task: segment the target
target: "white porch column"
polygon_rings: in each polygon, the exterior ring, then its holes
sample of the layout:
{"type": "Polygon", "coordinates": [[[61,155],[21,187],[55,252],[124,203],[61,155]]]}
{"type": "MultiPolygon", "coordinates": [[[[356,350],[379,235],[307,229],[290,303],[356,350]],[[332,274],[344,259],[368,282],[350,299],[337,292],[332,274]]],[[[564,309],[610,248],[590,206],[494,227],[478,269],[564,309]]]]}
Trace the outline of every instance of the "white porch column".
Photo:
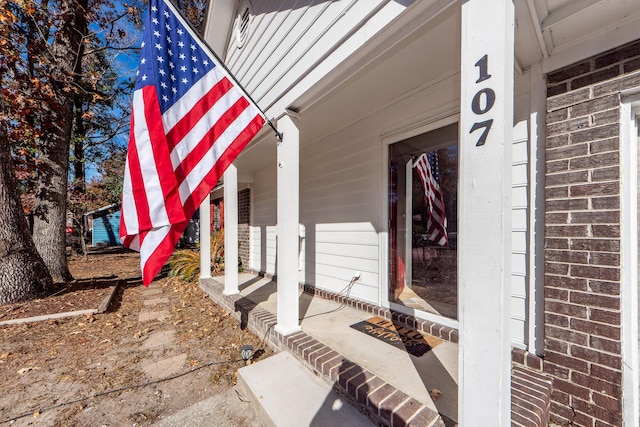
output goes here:
{"type": "Polygon", "coordinates": [[[277,264],[276,268],[277,278],[277,322],[275,330],[283,335],[287,335],[299,331],[298,262],[299,238],[299,130],[293,118],[287,115],[278,120],[278,131],[283,134],[283,141],[278,143],[277,152],[277,264]]]}
{"type": "Polygon", "coordinates": [[[199,209],[199,216],[200,226],[199,230],[200,236],[200,278],[202,279],[211,278],[211,259],[210,232],[211,234],[210,226],[211,222],[210,220],[211,216],[210,207],[210,195],[207,195],[202,202],[199,209]]]}
{"type": "Polygon", "coordinates": [[[237,169],[232,163],[226,170],[223,176],[224,180],[223,194],[224,200],[224,236],[225,282],[224,295],[231,295],[239,293],[238,284],[238,269],[237,265],[238,257],[238,192],[237,169]]]}
{"type": "Polygon", "coordinates": [[[511,398],[510,375],[511,366],[510,305],[511,225],[511,186],[513,114],[514,32],[514,5],[510,0],[462,0],[461,63],[460,164],[460,182],[458,252],[459,266],[459,326],[460,330],[459,363],[459,424],[463,426],[510,426],[510,404],[511,398]]]}

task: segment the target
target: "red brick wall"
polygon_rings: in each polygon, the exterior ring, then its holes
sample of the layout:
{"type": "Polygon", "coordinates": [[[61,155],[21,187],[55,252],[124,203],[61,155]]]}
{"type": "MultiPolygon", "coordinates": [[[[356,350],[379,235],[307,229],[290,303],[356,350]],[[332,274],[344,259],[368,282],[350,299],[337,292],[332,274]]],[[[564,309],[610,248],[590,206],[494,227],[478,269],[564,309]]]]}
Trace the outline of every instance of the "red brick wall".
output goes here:
{"type": "Polygon", "coordinates": [[[239,254],[244,269],[249,269],[250,249],[250,189],[245,189],[238,192],[238,232],[239,254]]]}
{"type": "Polygon", "coordinates": [[[554,388],[551,406],[551,422],[584,426],[622,426],[621,310],[620,291],[620,120],[621,90],[640,87],[640,42],[636,42],[549,74],[548,81],[546,153],[545,278],[545,339],[544,372],[554,377],[554,388]]]}

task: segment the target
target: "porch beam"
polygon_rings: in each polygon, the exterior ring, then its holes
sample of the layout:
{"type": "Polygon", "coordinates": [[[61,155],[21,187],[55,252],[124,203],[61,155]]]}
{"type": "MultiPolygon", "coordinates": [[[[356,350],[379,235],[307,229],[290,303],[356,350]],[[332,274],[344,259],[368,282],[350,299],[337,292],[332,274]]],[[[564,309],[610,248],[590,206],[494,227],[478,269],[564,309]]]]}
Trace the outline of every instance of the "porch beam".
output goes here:
{"type": "Polygon", "coordinates": [[[224,240],[225,262],[225,287],[223,293],[226,295],[233,295],[239,293],[237,259],[238,261],[238,189],[237,168],[231,163],[224,174],[224,185],[223,189],[224,199],[224,240]]]}
{"type": "Polygon", "coordinates": [[[200,278],[203,279],[211,278],[211,258],[210,254],[211,250],[210,241],[210,235],[211,231],[210,227],[211,221],[210,195],[207,195],[201,204],[199,210],[199,218],[200,224],[199,223],[200,246],[200,278]]]}
{"type": "Polygon", "coordinates": [[[278,131],[283,134],[283,140],[278,143],[277,152],[277,264],[276,268],[277,278],[277,323],[274,330],[285,336],[300,330],[299,319],[298,268],[299,233],[299,131],[295,120],[292,116],[287,115],[278,120],[278,131]]]}
{"type": "Polygon", "coordinates": [[[460,173],[459,223],[458,246],[459,274],[459,321],[460,335],[459,358],[459,425],[498,426],[510,425],[510,411],[511,391],[510,382],[511,360],[510,306],[511,240],[511,186],[514,79],[514,6],[511,0],[467,0],[462,2],[461,53],[460,173]]]}
{"type": "Polygon", "coordinates": [[[542,26],[539,19],[536,7],[533,0],[527,0],[527,5],[536,37],[537,41],[542,54],[545,59],[549,57],[549,50],[545,41],[542,29],[542,26]]]}
{"type": "Polygon", "coordinates": [[[543,21],[541,25],[542,31],[547,31],[554,26],[558,25],[564,21],[573,17],[602,2],[604,0],[583,0],[579,2],[570,2],[549,14],[543,21]]]}

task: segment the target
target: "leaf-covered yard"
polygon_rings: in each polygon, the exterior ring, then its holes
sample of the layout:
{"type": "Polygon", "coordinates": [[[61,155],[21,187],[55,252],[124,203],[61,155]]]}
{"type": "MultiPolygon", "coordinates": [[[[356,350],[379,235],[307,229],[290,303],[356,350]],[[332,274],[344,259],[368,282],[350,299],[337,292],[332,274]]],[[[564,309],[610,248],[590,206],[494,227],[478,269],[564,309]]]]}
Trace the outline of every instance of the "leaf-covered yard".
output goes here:
{"type": "MultiPolygon", "coordinates": [[[[239,324],[226,312],[215,305],[199,289],[195,283],[188,283],[176,278],[158,279],[150,294],[139,282],[139,260],[137,252],[110,254],[93,254],[85,261],[80,258],[70,258],[70,269],[78,282],[76,287],[51,298],[0,308],[0,322],[13,318],[92,308],[101,302],[110,284],[117,280],[121,282],[107,312],[31,323],[0,326],[0,425],[116,426],[127,425],[150,425],[171,414],[211,396],[230,392],[236,380],[236,370],[241,367],[240,348],[241,344],[252,344],[256,349],[263,348],[259,337],[240,329],[239,324]],[[171,375],[149,375],[148,366],[155,361],[186,354],[185,362],[171,375]],[[172,339],[164,345],[152,344],[152,337],[171,331],[172,339]],[[142,321],[141,312],[164,312],[168,315],[142,321]]],[[[219,425],[253,425],[256,421],[246,402],[237,401],[220,414],[219,425]]],[[[260,358],[273,354],[266,347],[260,358]]]]}

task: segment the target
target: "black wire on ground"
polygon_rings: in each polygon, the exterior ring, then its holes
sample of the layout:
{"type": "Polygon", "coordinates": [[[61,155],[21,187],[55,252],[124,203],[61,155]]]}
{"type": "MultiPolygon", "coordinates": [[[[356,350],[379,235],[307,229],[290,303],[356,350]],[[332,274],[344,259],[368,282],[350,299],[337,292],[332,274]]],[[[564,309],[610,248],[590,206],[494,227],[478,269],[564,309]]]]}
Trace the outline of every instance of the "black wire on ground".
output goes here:
{"type": "MultiPolygon", "coordinates": [[[[341,304],[336,308],[325,312],[317,313],[313,315],[301,317],[299,320],[300,321],[322,315],[324,315],[336,312],[344,308],[347,304],[346,300],[341,302],[341,304]]],[[[340,296],[346,289],[345,298],[349,298],[351,290],[357,279],[354,277],[341,291],[336,294],[340,296]]]]}
{"type": "MultiPolygon", "coordinates": [[[[243,358],[235,360],[211,362],[204,364],[187,371],[167,377],[151,381],[144,383],[131,385],[98,393],[94,395],[65,402],[38,410],[37,411],[39,413],[55,409],[72,404],[78,403],[106,395],[123,391],[140,388],[178,378],[190,374],[203,368],[215,365],[230,364],[238,362],[244,362],[243,358]]],[[[9,423],[28,416],[32,416],[36,411],[31,411],[31,412],[22,414],[5,420],[0,421],[0,424],[9,423]]]]}

